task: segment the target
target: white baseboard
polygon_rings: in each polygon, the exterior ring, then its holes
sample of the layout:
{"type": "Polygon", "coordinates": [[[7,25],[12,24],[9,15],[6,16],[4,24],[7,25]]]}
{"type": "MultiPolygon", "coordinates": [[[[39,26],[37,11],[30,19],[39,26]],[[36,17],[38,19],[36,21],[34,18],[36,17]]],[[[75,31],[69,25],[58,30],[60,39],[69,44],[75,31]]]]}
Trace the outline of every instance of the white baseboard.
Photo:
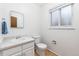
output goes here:
{"type": "Polygon", "coordinates": [[[58,56],[62,56],[53,51],[47,48],[47,49],[58,56]]]}

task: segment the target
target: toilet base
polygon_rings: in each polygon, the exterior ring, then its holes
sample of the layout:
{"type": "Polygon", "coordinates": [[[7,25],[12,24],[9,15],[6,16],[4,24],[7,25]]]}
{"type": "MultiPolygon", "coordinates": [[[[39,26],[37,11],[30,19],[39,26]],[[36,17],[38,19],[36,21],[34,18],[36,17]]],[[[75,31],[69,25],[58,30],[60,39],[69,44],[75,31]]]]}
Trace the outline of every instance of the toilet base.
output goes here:
{"type": "Polygon", "coordinates": [[[44,50],[36,49],[36,53],[40,55],[41,56],[45,56],[45,48],[44,50]]]}

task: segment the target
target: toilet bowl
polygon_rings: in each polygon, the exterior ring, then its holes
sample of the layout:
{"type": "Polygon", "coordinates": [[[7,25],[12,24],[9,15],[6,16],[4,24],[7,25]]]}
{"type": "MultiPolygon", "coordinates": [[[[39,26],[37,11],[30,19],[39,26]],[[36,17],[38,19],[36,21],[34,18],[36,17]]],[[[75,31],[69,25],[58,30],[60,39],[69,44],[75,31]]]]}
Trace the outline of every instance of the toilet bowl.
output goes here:
{"type": "Polygon", "coordinates": [[[45,55],[45,51],[47,47],[47,45],[43,43],[40,43],[36,44],[37,49],[36,50],[36,51],[39,55],[44,56],[45,55]]]}
{"type": "Polygon", "coordinates": [[[35,45],[40,49],[43,50],[48,47],[47,46],[47,45],[43,43],[39,43],[35,45]]]}
{"type": "Polygon", "coordinates": [[[45,51],[47,47],[48,46],[44,43],[40,43],[40,36],[39,35],[36,35],[32,37],[35,39],[35,47],[37,54],[41,55],[39,56],[44,56],[45,55],[45,51]]]}

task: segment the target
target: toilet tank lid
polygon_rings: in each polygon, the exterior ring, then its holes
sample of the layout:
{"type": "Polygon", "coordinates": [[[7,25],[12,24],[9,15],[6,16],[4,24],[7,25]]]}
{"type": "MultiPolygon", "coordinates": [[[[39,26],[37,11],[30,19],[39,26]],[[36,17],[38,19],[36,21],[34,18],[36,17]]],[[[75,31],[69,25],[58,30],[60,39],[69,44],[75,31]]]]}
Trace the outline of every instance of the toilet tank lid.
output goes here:
{"type": "Polygon", "coordinates": [[[35,36],[31,36],[34,38],[40,38],[40,35],[33,35],[35,36]]]}

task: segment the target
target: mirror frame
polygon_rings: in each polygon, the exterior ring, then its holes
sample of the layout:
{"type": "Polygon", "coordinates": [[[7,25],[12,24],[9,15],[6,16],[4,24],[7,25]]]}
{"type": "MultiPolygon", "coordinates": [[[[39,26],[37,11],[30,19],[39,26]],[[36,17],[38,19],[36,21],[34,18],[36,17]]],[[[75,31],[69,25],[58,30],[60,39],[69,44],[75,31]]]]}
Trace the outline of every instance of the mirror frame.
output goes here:
{"type": "MultiPolygon", "coordinates": [[[[24,14],[13,10],[10,11],[10,26],[11,28],[18,28],[18,29],[23,29],[24,28],[24,14]],[[15,14],[21,15],[22,17],[23,18],[22,21],[23,22],[21,27],[11,27],[11,17],[13,12],[15,14]]],[[[17,26],[20,24],[17,24],[17,26]]],[[[15,16],[15,17],[17,17],[15,16]]],[[[18,23],[18,22],[17,22],[18,23]]]]}

